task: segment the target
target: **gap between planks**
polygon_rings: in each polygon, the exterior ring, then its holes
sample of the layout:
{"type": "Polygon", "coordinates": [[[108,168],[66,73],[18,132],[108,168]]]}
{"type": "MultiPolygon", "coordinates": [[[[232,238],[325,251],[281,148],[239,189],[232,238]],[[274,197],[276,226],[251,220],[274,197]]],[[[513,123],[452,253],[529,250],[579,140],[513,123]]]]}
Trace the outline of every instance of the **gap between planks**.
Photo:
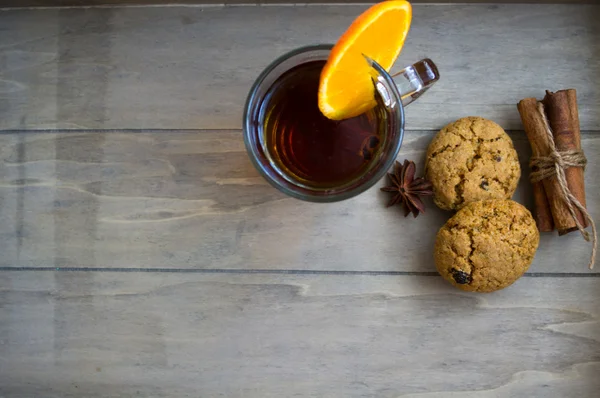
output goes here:
{"type": "MultiPolygon", "coordinates": [[[[173,268],[133,268],[121,267],[117,268],[103,267],[0,267],[0,272],[26,272],[30,271],[53,272],[101,272],[124,273],[182,273],[205,274],[255,274],[278,275],[348,275],[375,276],[416,276],[437,277],[440,275],[436,272],[398,271],[367,271],[333,270],[271,269],[195,269],[173,268]]],[[[545,272],[524,273],[523,277],[538,278],[595,278],[600,277],[599,273],[567,273],[545,272]]]]}
{"type": "MultiPolygon", "coordinates": [[[[317,2],[307,3],[301,2],[279,3],[202,3],[195,4],[175,3],[149,4],[105,4],[41,6],[37,5],[15,6],[0,6],[0,12],[5,12],[25,10],[29,10],[33,11],[42,10],[83,9],[116,9],[139,8],[237,8],[246,7],[250,8],[259,7],[267,7],[271,8],[282,7],[321,7],[325,6],[368,7],[374,5],[377,1],[367,2],[344,2],[344,0],[329,2],[317,2]]],[[[449,7],[462,6],[490,6],[515,4],[519,5],[523,4],[530,5],[567,5],[571,6],[584,5],[595,5],[594,0],[542,0],[523,3],[518,0],[491,0],[453,2],[449,0],[445,2],[411,1],[413,8],[425,6],[429,7],[434,6],[438,7],[443,6],[449,7]]]]}
{"type": "MultiPolygon", "coordinates": [[[[33,5],[25,6],[4,6],[0,7],[0,11],[27,10],[49,10],[72,9],[91,9],[98,8],[102,9],[109,8],[212,8],[260,7],[304,7],[327,6],[361,6],[365,7],[372,6],[377,1],[367,2],[341,2],[343,1],[323,2],[255,3],[250,2],[246,3],[205,3],[189,4],[181,3],[143,4],[104,4],[40,6],[33,5]]],[[[454,2],[450,1],[442,2],[412,1],[411,4],[414,7],[427,6],[456,6],[479,5],[518,4],[519,0],[511,1],[484,1],[470,1],[454,2]]],[[[558,5],[576,5],[595,4],[590,0],[582,0],[574,2],[568,0],[563,2],[557,1],[532,1],[526,4],[558,5]]]]}
{"type": "MultiPolygon", "coordinates": [[[[236,132],[243,133],[242,128],[216,129],[208,128],[204,129],[156,128],[121,128],[99,129],[58,129],[0,129],[0,135],[21,134],[38,134],[42,133],[55,134],[77,134],[100,133],[129,133],[148,134],[171,133],[194,133],[217,132],[236,132]]],[[[430,133],[439,130],[433,129],[404,129],[405,133],[413,133],[417,134],[430,133]]],[[[595,135],[600,134],[600,130],[582,130],[581,135],[595,135]]],[[[508,134],[512,135],[524,133],[524,130],[504,129],[508,134]]]]}

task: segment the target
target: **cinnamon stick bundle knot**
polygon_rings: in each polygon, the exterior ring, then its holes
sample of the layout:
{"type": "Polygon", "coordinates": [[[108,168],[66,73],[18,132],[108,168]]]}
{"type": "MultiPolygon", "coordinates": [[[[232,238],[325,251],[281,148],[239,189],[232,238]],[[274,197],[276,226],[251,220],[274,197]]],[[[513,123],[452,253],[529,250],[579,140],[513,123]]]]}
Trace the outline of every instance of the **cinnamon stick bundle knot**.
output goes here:
{"type": "Polygon", "coordinates": [[[530,159],[530,167],[532,171],[530,174],[530,182],[535,183],[556,175],[555,163],[561,168],[565,169],[569,167],[581,167],[584,169],[587,164],[587,160],[583,152],[584,151],[556,151],[558,152],[553,152],[547,156],[535,156],[530,159]]]}

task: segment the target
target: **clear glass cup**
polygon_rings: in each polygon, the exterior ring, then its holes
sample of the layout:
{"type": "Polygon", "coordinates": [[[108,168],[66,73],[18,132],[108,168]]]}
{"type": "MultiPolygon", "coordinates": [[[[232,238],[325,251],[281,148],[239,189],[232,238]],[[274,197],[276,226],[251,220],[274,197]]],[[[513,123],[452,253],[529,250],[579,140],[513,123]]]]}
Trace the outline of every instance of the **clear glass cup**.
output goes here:
{"type": "Polygon", "coordinates": [[[386,114],[386,133],[378,156],[371,160],[367,167],[353,179],[337,186],[317,187],[307,185],[289,175],[276,164],[270,155],[267,145],[264,116],[265,96],[273,84],[285,73],[296,66],[313,61],[326,61],[333,45],[316,45],[296,49],[282,56],[269,65],[256,80],[249,93],[245,107],[243,125],[245,145],[252,163],[268,182],[283,193],[302,200],[317,202],[333,202],[350,198],[363,192],[371,187],[382,178],[393,164],[401,147],[404,133],[404,107],[414,101],[439,79],[439,73],[434,63],[428,59],[424,59],[392,76],[374,61],[368,60],[373,68],[373,80],[377,102],[386,114]]]}

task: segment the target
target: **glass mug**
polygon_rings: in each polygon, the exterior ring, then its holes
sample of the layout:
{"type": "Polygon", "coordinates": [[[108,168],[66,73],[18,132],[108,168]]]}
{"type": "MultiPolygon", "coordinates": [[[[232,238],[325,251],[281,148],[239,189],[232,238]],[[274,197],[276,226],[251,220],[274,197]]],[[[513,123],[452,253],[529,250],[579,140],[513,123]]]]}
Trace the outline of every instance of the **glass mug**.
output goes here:
{"type": "Polygon", "coordinates": [[[317,45],[297,49],[282,56],[269,65],[257,79],[250,91],[245,107],[243,125],[245,145],[252,163],[268,182],[283,193],[302,200],[317,202],[332,202],[347,199],[367,190],[383,177],[394,162],[401,146],[404,132],[404,107],[416,99],[440,78],[435,63],[428,59],[422,60],[392,76],[374,61],[367,59],[372,67],[372,78],[377,105],[373,110],[355,118],[339,121],[330,121],[318,111],[317,98],[320,72],[330,53],[332,45],[317,45]]]}

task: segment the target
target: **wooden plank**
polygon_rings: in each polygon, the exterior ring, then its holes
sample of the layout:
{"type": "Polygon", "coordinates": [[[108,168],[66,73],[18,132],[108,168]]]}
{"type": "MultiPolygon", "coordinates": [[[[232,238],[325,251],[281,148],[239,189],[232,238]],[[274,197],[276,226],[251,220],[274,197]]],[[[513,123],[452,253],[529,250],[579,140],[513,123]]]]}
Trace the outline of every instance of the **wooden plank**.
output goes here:
{"type": "MultiPolygon", "coordinates": [[[[436,232],[452,214],[438,209],[429,200],[427,213],[416,219],[403,217],[401,208],[385,208],[389,196],[379,191],[385,180],[356,198],[333,204],[312,204],[285,197],[265,182],[252,166],[245,151],[239,131],[152,132],[148,133],[93,132],[0,134],[0,267],[99,267],[269,269],[355,270],[370,271],[435,271],[431,255],[436,232]]],[[[586,272],[591,247],[577,233],[559,238],[556,234],[544,234],[531,272],[586,272]]],[[[408,131],[398,158],[415,160],[421,173],[425,149],[435,132],[408,131]]],[[[590,155],[586,173],[588,210],[597,217],[600,212],[599,181],[600,163],[590,155]]],[[[522,132],[512,134],[526,173],[529,146],[522,132]]],[[[532,196],[527,178],[523,177],[514,199],[531,207],[532,196]]],[[[583,146],[587,153],[600,153],[600,135],[583,134],[583,146]]]]}
{"type": "Polygon", "coordinates": [[[484,397],[511,396],[594,397],[600,387],[600,326],[597,307],[600,278],[523,278],[508,290],[488,295],[461,294],[437,277],[213,275],[148,273],[48,272],[3,272],[0,287],[0,396],[80,397],[145,396],[257,397],[484,397]]]}
{"type": "MultiPolygon", "coordinates": [[[[289,50],[309,44],[335,41],[348,25],[366,6],[310,6],[232,7],[170,7],[7,10],[0,12],[0,129],[25,128],[240,128],[244,100],[253,80],[270,61],[289,50]]],[[[437,129],[460,116],[477,115],[490,118],[511,129],[521,129],[516,104],[520,98],[542,95],[545,89],[578,88],[582,129],[600,130],[600,89],[595,82],[600,74],[600,29],[597,23],[600,5],[418,5],[414,7],[413,27],[397,66],[403,66],[426,56],[433,58],[440,68],[442,79],[430,92],[407,110],[407,124],[412,129],[437,129]]]]}

